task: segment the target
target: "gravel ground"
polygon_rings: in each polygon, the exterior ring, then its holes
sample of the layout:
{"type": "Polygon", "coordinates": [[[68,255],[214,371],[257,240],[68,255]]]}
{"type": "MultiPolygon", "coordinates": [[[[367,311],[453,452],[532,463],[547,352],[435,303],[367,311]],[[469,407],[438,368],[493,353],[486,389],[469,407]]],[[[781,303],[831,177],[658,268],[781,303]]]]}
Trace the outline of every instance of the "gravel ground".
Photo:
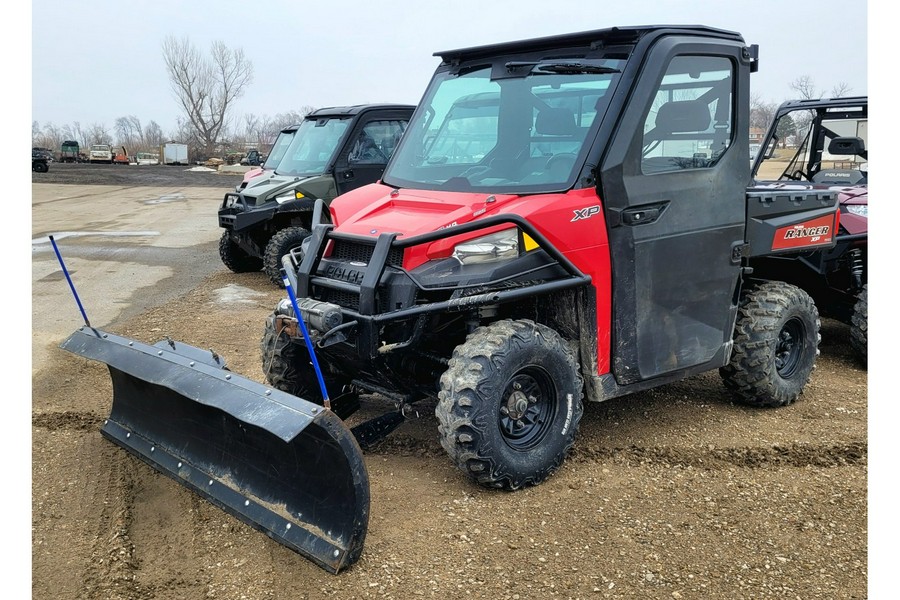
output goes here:
{"type": "MultiPolygon", "coordinates": [[[[372,495],[370,525],[361,561],[335,577],[218,509],[103,439],[97,431],[111,405],[111,381],[106,367],[57,350],[33,379],[32,436],[32,595],[44,599],[88,599],[437,598],[542,599],[546,598],[791,599],[868,598],[868,485],[867,372],[851,355],[844,324],[824,319],[820,360],[805,394],[791,407],[760,411],[733,403],[715,372],[643,393],[587,406],[575,448],[558,473],[538,487],[506,494],[474,486],[453,466],[438,442],[433,404],[423,404],[418,415],[365,455],[372,495]]],[[[282,295],[261,273],[233,274],[223,267],[170,302],[111,324],[110,331],[152,343],[166,336],[223,354],[233,371],[263,382],[258,350],[264,320],[282,295]]],[[[177,167],[131,167],[52,164],[48,174],[33,174],[33,180],[70,173],[76,184],[116,183],[135,172],[135,185],[167,185],[158,178],[197,176],[226,190],[241,177],[189,172],[177,167]]],[[[363,410],[379,410],[378,399],[366,399],[363,410]]]]}
{"type": "Polygon", "coordinates": [[[223,189],[223,194],[242,180],[243,174],[229,173],[221,173],[201,166],[167,165],[114,165],[79,163],[62,163],[54,162],[49,164],[49,170],[45,173],[32,172],[32,183],[87,185],[126,185],[145,186],[188,185],[198,187],[218,187],[223,189]]]}

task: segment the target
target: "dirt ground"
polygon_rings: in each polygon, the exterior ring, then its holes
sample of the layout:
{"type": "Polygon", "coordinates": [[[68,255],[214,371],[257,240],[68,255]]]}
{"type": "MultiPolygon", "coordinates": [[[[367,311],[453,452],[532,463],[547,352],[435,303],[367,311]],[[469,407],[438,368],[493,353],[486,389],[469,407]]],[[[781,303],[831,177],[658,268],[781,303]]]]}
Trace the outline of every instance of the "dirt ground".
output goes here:
{"type": "MultiPolygon", "coordinates": [[[[111,383],[106,367],[57,350],[32,380],[32,593],[34,598],[92,600],[320,598],[560,599],[591,598],[757,599],[868,598],[867,499],[867,372],[851,355],[846,325],[824,319],[820,359],[806,392],[794,406],[773,410],[752,409],[732,403],[716,372],[601,404],[587,404],[576,446],[558,473],[538,487],[506,494],[474,486],[454,467],[438,443],[433,404],[421,404],[419,414],[364,456],[371,484],[371,518],[362,559],[335,577],[203,500],[102,438],[98,430],[111,405],[111,383]]],[[[105,327],[109,331],[151,343],[166,336],[223,354],[233,371],[263,382],[258,349],[265,318],[283,294],[260,273],[234,274],[223,267],[171,301],[105,327]],[[241,302],[222,302],[223,290],[240,296],[241,302]]],[[[97,168],[95,184],[145,166],[97,168]]],[[[163,167],[142,171],[149,177],[177,177],[163,167]]],[[[241,179],[217,177],[223,191],[241,179]]],[[[63,170],[53,163],[48,174],[33,174],[33,181],[63,170]]]]}

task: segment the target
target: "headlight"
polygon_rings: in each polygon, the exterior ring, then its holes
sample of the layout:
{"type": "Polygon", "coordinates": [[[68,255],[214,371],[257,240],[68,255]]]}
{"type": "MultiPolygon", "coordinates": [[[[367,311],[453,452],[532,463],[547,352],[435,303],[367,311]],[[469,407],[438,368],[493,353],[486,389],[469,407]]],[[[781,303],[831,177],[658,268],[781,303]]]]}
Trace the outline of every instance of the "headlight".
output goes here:
{"type": "Polygon", "coordinates": [[[513,228],[478,238],[458,244],[452,254],[462,265],[494,262],[512,259],[518,257],[518,230],[513,228]]]}
{"type": "Polygon", "coordinates": [[[867,205],[846,205],[847,211],[853,214],[867,218],[867,205]]]}
{"type": "Polygon", "coordinates": [[[306,197],[300,191],[292,191],[279,195],[275,199],[278,204],[282,204],[296,199],[300,199],[306,197]]]}

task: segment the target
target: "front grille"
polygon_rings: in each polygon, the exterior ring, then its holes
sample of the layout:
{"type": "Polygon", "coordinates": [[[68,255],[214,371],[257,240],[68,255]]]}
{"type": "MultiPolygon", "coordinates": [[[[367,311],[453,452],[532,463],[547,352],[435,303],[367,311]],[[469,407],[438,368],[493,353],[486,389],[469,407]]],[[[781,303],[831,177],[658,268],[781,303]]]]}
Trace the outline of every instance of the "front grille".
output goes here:
{"type": "Polygon", "coordinates": [[[336,290],[319,286],[318,290],[317,299],[326,302],[332,303],[357,312],[359,308],[359,295],[341,290],[336,290]]]}
{"type": "MultiPolygon", "coordinates": [[[[335,239],[333,248],[331,258],[335,259],[368,264],[371,260],[374,249],[374,243],[370,244],[352,241],[335,239]]],[[[392,247],[389,252],[387,264],[390,266],[401,267],[403,259],[403,249],[392,247]]]]}
{"type": "MultiPolygon", "coordinates": [[[[318,300],[331,303],[356,312],[359,312],[359,295],[354,293],[341,290],[337,290],[320,286],[316,286],[314,293],[314,297],[318,300]]],[[[392,309],[388,305],[385,293],[376,293],[377,312],[380,314],[387,312],[392,309]]]]}

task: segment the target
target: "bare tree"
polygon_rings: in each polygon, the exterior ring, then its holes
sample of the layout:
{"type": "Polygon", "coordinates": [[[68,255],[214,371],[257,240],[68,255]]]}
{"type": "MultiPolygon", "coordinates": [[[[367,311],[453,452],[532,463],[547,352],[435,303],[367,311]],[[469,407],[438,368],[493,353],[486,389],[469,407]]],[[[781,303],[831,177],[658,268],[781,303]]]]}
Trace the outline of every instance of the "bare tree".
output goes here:
{"type": "Polygon", "coordinates": [[[790,88],[795,91],[800,99],[814,99],[822,97],[822,92],[819,91],[811,77],[807,75],[804,75],[797,78],[790,83],[790,88]]]}
{"type": "Polygon", "coordinates": [[[269,150],[280,132],[282,130],[289,126],[299,124],[306,115],[314,111],[315,107],[304,105],[300,109],[278,114],[270,119],[266,119],[263,125],[258,128],[258,143],[260,150],[269,150]]]}
{"type": "Polygon", "coordinates": [[[89,146],[97,144],[103,144],[112,145],[112,137],[107,129],[106,125],[101,123],[93,123],[85,133],[85,145],[89,147],[89,146]]]}
{"type": "Polygon", "coordinates": [[[62,140],[62,130],[50,122],[46,122],[40,132],[37,139],[38,143],[37,146],[52,149],[50,150],[56,151],[60,148],[62,140]]]}
{"type": "Polygon", "coordinates": [[[250,114],[245,114],[243,117],[243,126],[244,128],[243,133],[244,137],[251,139],[256,137],[256,134],[263,122],[258,115],[250,114]]]}
{"type": "Polygon", "coordinates": [[[839,98],[849,96],[853,88],[845,82],[842,82],[832,87],[831,93],[831,97],[835,98],[839,98]]]}
{"type": "Polygon", "coordinates": [[[315,107],[308,105],[304,105],[298,110],[291,111],[275,115],[272,120],[272,126],[277,129],[276,133],[282,129],[289,126],[300,123],[306,115],[316,110],[315,107]]]}
{"type": "Polygon", "coordinates": [[[151,120],[144,129],[142,143],[143,148],[147,150],[158,149],[163,142],[163,133],[161,127],[156,122],[151,120]]]}
{"type": "Polygon", "coordinates": [[[143,137],[143,131],[140,120],[134,115],[117,118],[115,124],[116,135],[118,143],[134,150],[142,141],[143,137]]]}
{"type": "Polygon", "coordinates": [[[71,126],[68,125],[64,127],[64,132],[66,139],[71,140],[78,141],[80,145],[84,145],[86,140],[86,136],[79,122],[75,121],[71,126]]]}
{"type": "Polygon", "coordinates": [[[163,54],[173,91],[184,113],[185,119],[184,124],[190,128],[193,140],[198,143],[208,155],[213,153],[228,124],[229,112],[235,100],[242,96],[253,75],[253,64],[246,58],[242,49],[230,49],[218,40],[212,44],[209,58],[205,58],[187,38],[177,39],[169,36],[163,43],[163,54]]]}
{"type": "Polygon", "coordinates": [[[750,100],[750,127],[766,130],[773,120],[778,107],[776,103],[762,99],[758,94],[752,94],[750,100]]]}
{"type": "MultiPolygon", "coordinates": [[[[817,99],[824,96],[825,92],[817,87],[810,76],[805,75],[795,79],[789,86],[795,91],[800,99],[817,99]]],[[[830,97],[835,98],[848,96],[852,91],[852,87],[845,82],[839,82],[831,88],[830,97]]]]}

